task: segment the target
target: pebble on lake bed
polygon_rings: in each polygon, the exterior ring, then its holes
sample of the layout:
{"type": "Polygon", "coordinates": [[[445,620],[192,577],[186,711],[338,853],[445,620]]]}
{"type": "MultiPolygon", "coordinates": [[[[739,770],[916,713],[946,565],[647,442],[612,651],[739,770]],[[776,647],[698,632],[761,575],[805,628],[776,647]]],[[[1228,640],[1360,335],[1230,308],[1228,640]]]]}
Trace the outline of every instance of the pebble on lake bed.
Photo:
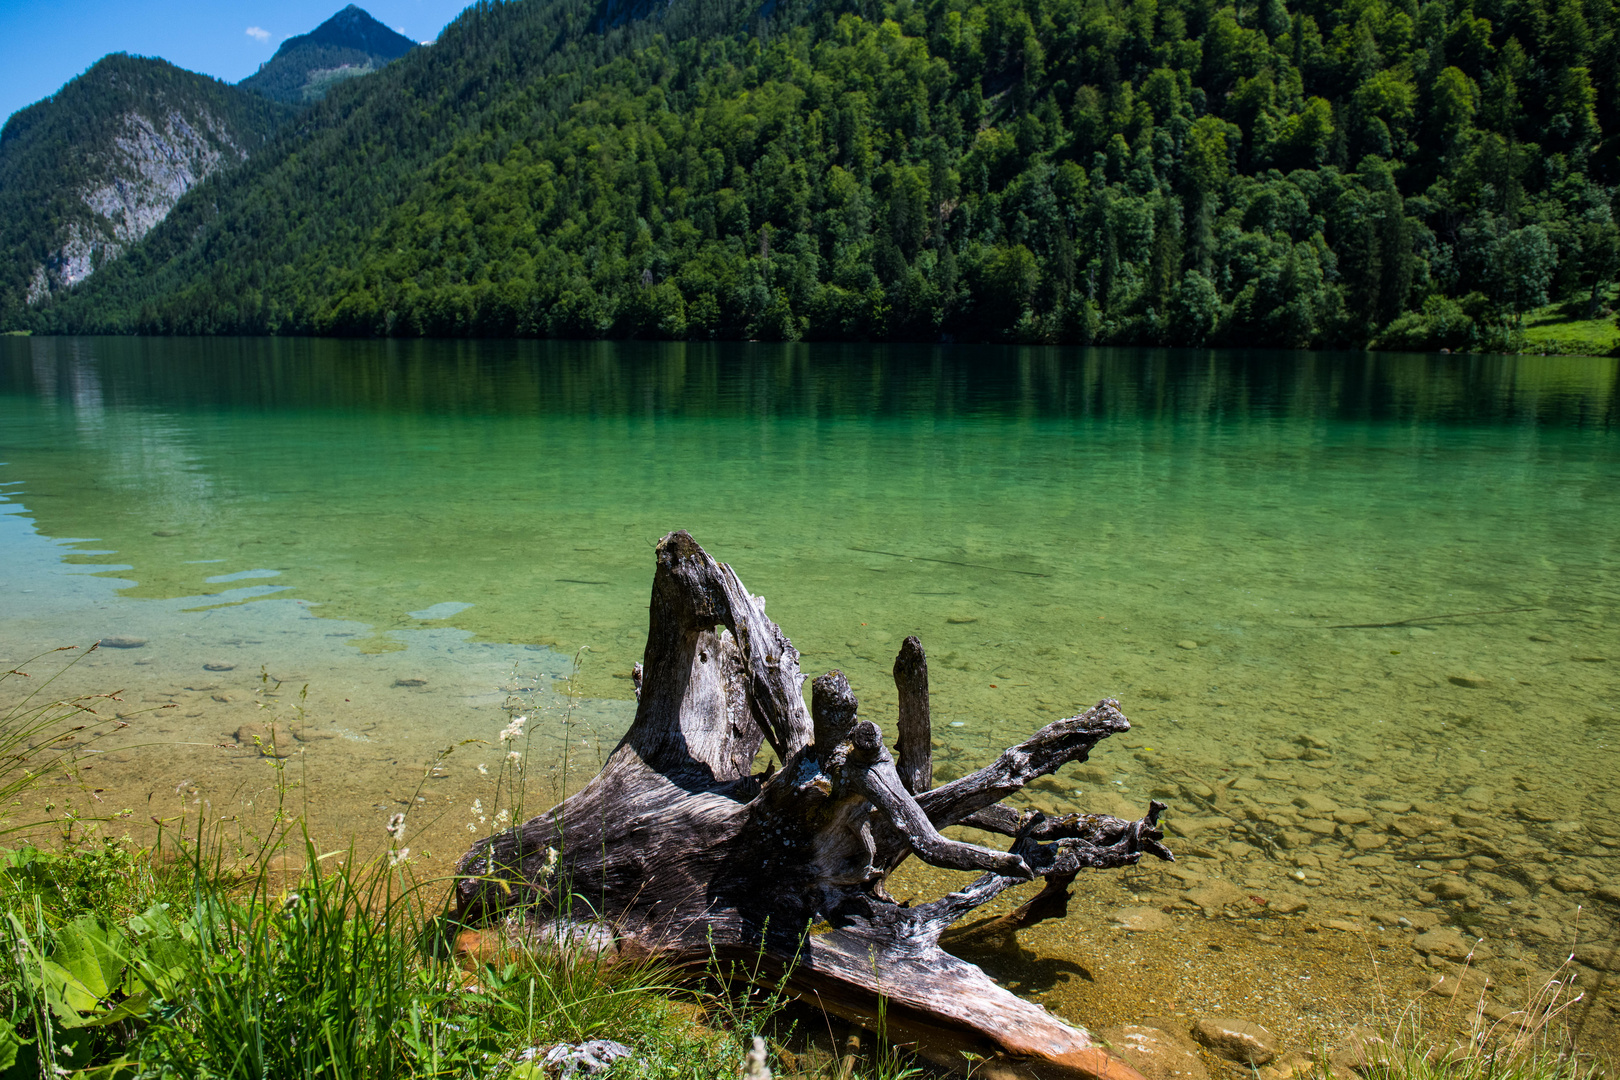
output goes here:
{"type": "Polygon", "coordinates": [[[128,636],[115,636],[103,637],[98,643],[104,648],[130,649],[139,648],[147,645],[147,639],[128,636]]]}
{"type": "Polygon", "coordinates": [[[212,660],[206,662],[202,665],[204,670],[212,672],[222,672],[234,670],[236,665],[231,662],[220,660],[212,660]]]}
{"type": "Polygon", "coordinates": [[[1474,689],[1480,689],[1488,687],[1491,681],[1487,677],[1470,672],[1447,676],[1449,682],[1459,687],[1474,689]]]}
{"type": "Polygon", "coordinates": [[[284,759],[292,755],[293,738],[285,733],[278,733],[273,726],[256,723],[247,723],[238,727],[234,735],[235,740],[241,747],[254,749],[263,756],[284,759]]]}
{"type": "Polygon", "coordinates": [[[1155,1027],[1127,1024],[1100,1030],[1097,1036],[1149,1080],[1207,1080],[1208,1072],[1198,1056],[1196,1046],[1183,1035],[1155,1027]]]}
{"type": "Polygon", "coordinates": [[[1177,647],[1186,650],[1196,650],[1199,646],[1198,642],[1190,639],[1184,639],[1177,642],[1177,647]]]}
{"type": "Polygon", "coordinates": [[[419,676],[408,676],[397,678],[393,684],[396,687],[407,688],[420,688],[427,685],[427,679],[419,676]]]}
{"type": "Polygon", "coordinates": [[[1490,951],[1474,939],[1467,938],[1456,932],[1442,927],[1422,933],[1412,941],[1412,948],[1428,956],[1459,962],[1468,958],[1472,952],[1475,960],[1489,959],[1490,951]]]}
{"type": "Polygon", "coordinates": [[[1183,898],[1200,908],[1207,917],[1218,917],[1229,906],[1252,908],[1256,906],[1245,892],[1223,881],[1211,881],[1201,886],[1186,890],[1183,894],[1183,898]]]}
{"type": "Polygon", "coordinates": [[[1193,1025],[1193,1036],[1218,1056],[1230,1061],[1253,1067],[1265,1065],[1276,1057],[1276,1039],[1268,1030],[1252,1022],[1228,1018],[1203,1018],[1193,1025]]]}
{"type": "Polygon", "coordinates": [[[1432,880],[1426,883],[1426,888],[1439,900],[1462,900],[1467,898],[1471,895],[1472,891],[1466,882],[1459,878],[1449,876],[1432,880]]]}
{"type": "Polygon", "coordinates": [[[1157,908],[1143,906],[1114,909],[1109,916],[1109,921],[1121,929],[1132,931],[1158,931],[1171,928],[1174,924],[1172,919],[1157,908]]]}

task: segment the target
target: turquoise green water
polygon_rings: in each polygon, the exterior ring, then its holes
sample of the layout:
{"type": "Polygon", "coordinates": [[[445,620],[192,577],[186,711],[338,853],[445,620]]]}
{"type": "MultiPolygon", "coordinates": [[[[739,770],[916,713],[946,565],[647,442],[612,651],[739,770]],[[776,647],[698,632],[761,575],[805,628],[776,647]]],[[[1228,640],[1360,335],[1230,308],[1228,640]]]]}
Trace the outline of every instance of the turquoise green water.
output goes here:
{"type": "Polygon", "coordinates": [[[582,647],[574,714],[588,765],[627,723],[657,538],[681,527],[740,574],[802,651],[806,672],[843,668],[872,716],[893,716],[892,656],[908,633],[928,648],[943,771],[966,769],[1027,731],[1112,695],[1138,729],[1039,798],[1123,812],[1158,791],[1184,818],[1182,845],[1235,883],[1298,884],[1361,906],[1437,904],[1422,859],[1492,844],[1496,869],[1451,868],[1474,892],[1469,918],[1507,923],[1522,890],[1555,922],[1584,895],[1547,884],[1556,875],[1603,887],[1619,849],[1613,741],[1620,733],[1620,389],[1613,360],[1256,352],[210,340],[0,340],[0,652],[13,661],[51,645],[122,633],[145,646],[100,652],[74,678],[125,680],[144,703],[179,705],[150,723],[154,736],[195,749],[122,762],[120,796],[262,801],[252,756],[232,738],[239,721],[285,708],[258,673],[310,686],[309,718],[335,737],[304,743],[316,810],[336,827],[369,828],[443,744],[481,738],[449,759],[442,801],[460,813],[511,705],[546,712],[532,767],[561,759],[561,679],[582,647]],[[1297,803],[1303,793],[1376,817],[1346,821],[1297,803]],[[1441,823],[1414,839],[1393,822],[1417,813],[1441,823]],[[1545,869],[1535,854],[1554,843],[1568,864],[1545,869]],[[1456,812],[1492,819],[1472,841],[1456,812]]]}

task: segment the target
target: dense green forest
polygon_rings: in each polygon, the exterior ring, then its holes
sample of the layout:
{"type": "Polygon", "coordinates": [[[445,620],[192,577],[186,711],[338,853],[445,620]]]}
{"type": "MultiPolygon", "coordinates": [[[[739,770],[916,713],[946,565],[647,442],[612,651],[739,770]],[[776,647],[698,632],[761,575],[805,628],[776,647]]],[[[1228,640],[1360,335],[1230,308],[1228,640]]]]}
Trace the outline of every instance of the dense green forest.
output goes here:
{"type": "MultiPolygon", "coordinates": [[[[87,196],[112,182],[139,183],[122,159],[146,150],[132,145],[134,116],[161,133],[174,126],[184,129],[193,143],[184,149],[196,152],[205,147],[230,162],[263,146],[290,111],[219,81],[152,58],[115,54],[102,59],[51,97],[14,113],[0,131],[0,322],[18,322],[37,268],[52,266],[69,234],[93,240],[99,249],[115,250],[129,223],[108,221],[87,196]]],[[[174,167],[169,161],[154,172],[174,167]]]]}
{"type": "Polygon", "coordinates": [[[298,105],[322,99],[335,83],[372,72],[416,48],[416,43],[380,23],[352,3],[309,33],[289,38],[279,46],[275,55],[256,72],[237,85],[281,102],[298,105]]]}
{"type": "Polygon", "coordinates": [[[1126,0],[852,0],[728,10],[721,0],[679,0],[648,15],[570,0],[473,6],[439,40],[371,78],[342,86],[249,166],[200,187],[136,251],[67,296],[18,320],[44,331],[974,340],[1510,349],[1523,312],[1557,299],[1597,308],[1620,266],[1615,198],[1620,162],[1620,66],[1614,0],[1126,0]]]}

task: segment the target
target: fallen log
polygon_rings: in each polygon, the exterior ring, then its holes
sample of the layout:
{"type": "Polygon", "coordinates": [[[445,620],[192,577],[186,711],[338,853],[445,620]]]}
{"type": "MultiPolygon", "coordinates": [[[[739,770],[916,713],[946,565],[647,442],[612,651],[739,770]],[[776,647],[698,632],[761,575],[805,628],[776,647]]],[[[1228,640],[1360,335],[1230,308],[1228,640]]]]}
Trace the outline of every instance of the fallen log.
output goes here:
{"type": "Polygon", "coordinates": [[[1158,824],[1162,803],[1135,822],[1104,815],[1051,816],[1002,804],[1027,783],[1086,756],[1100,740],[1130,728],[1112,699],[1047,726],[977,772],[933,787],[926,658],[917,638],[907,638],[894,667],[900,707],[897,763],[837,670],[815,679],[806,709],[797,650],[728,566],[714,561],[686,532],[674,532],[658,545],[645,658],[637,670],[638,709],[630,729],[593,781],[549,811],[475,845],[458,864],[453,916],[472,927],[501,919],[534,933],[592,937],[679,963],[746,962],[752,978],[787,978],[788,990],[941,1064],[964,1070],[973,1058],[987,1059],[976,1075],[1142,1080],[1081,1029],[1000,988],[979,968],[940,949],[940,936],[956,921],[1015,884],[1042,876],[1046,885],[1036,897],[996,923],[1002,934],[1065,913],[1069,884],[1082,869],[1133,865],[1145,851],[1170,861],[1158,824]],[[883,887],[889,874],[912,854],[935,866],[982,872],[969,886],[927,904],[897,905],[883,887]],[[1007,852],[946,838],[940,829],[965,824],[1013,838],[1007,852]],[[781,768],[750,774],[763,742],[770,745],[781,768]]]}

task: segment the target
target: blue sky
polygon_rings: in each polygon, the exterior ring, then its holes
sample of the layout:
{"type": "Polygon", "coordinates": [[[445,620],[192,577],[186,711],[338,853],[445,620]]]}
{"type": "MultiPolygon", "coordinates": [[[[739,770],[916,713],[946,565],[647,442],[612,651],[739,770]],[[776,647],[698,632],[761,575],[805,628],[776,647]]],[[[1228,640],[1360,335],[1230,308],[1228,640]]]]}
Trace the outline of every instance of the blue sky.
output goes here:
{"type": "MultiPolygon", "coordinates": [[[[176,65],[233,82],[248,76],[272,56],[282,39],[310,31],[346,5],[350,0],[0,0],[0,119],[52,93],[103,56],[118,51],[161,57],[176,65]]],[[[417,41],[430,40],[472,0],[355,0],[372,16],[417,41]]]]}

